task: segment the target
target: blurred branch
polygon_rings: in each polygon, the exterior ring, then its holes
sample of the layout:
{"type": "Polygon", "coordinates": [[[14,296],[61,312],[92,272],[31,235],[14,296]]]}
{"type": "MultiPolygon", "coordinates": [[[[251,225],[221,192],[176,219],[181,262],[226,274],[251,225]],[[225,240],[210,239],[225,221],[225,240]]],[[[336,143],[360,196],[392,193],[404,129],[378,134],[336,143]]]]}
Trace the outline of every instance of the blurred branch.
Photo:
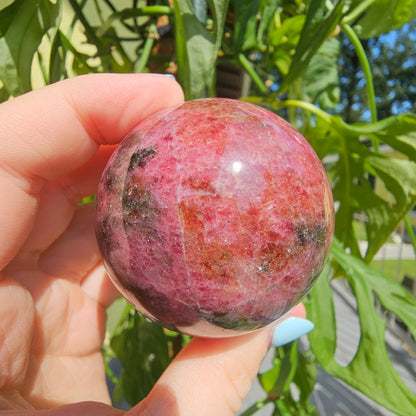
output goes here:
{"type": "Polygon", "coordinates": [[[98,55],[102,57],[108,54],[107,50],[96,33],[87,20],[82,11],[82,7],[78,4],[76,0],[69,0],[69,2],[74,11],[76,16],[80,21],[84,27],[86,32],[87,38],[97,47],[98,55]]]}
{"type": "Polygon", "coordinates": [[[119,11],[115,11],[104,23],[101,27],[97,29],[97,36],[102,36],[111,26],[114,22],[118,20],[122,21],[127,19],[139,17],[143,16],[156,17],[164,15],[169,15],[173,14],[173,9],[168,6],[147,6],[139,8],[127,8],[119,11]]]}
{"type": "Polygon", "coordinates": [[[243,53],[239,53],[238,56],[238,60],[240,64],[249,75],[262,94],[267,94],[268,90],[263,81],[257,73],[251,63],[248,59],[243,53]]]}
{"type": "Polygon", "coordinates": [[[373,79],[369,62],[364,49],[358,37],[354,31],[349,25],[345,23],[341,23],[341,27],[345,34],[346,34],[353,45],[362,68],[366,79],[367,93],[369,108],[371,112],[371,119],[373,123],[377,121],[377,112],[373,79]]]}
{"type": "Polygon", "coordinates": [[[145,42],[142,52],[136,67],[135,72],[139,73],[144,72],[145,69],[147,64],[154,44],[157,34],[157,28],[155,23],[154,22],[150,25],[148,35],[145,42]]]}

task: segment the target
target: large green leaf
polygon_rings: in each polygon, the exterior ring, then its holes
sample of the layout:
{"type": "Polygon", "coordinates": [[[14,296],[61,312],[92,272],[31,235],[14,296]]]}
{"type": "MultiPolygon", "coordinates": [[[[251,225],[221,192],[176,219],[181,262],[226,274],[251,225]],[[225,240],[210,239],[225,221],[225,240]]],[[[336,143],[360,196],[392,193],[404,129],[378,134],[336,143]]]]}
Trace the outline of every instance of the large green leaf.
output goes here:
{"type": "Polygon", "coordinates": [[[406,385],[396,371],[389,357],[385,341],[385,333],[386,325],[384,317],[380,316],[375,308],[375,295],[386,310],[391,311],[402,319],[414,335],[416,335],[416,300],[406,289],[386,275],[372,268],[358,258],[346,253],[339,242],[335,240],[332,249],[332,254],[337,263],[341,266],[356,297],[360,326],[360,339],[358,348],[351,362],[346,366],[341,366],[335,359],[335,353],[337,341],[335,312],[333,295],[329,280],[330,271],[328,267],[312,290],[310,295],[305,303],[308,312],[308,316],[315,324],[315,329],[309,335],[312,349],[319,363],[326,372],[341,379],[388,409],[400,415],[407,416],[415,414],[416,402],[416,396],[406,385]]]}
{"type": "Polygon", "coordinates": [[[360,256],[358,241],[354,226],[357,216],[362,216],[367,230],[368,248],[365,261],[370,261],[397,226],[404,216],[416,203],[416,162],[413,158],[416,153],[415,132],[416,117],[412,115],[404,115],[393,117],[370,125],[347,125],[339,118],[326,115],[325,119],[318,119],[311,141],[321,159],[330,156],[334,161],[328,167],[328,173],[333,185],[334,199],[340,204],[336,216],[336,235],[355,255],[360,256]],[[409,156],[408,159],[394,157],[386,153],[378,153],[371,148],[367,136],[380,143],[385,143],[409,156]],[[378,186],[373,186],[368,180],[374,177],[378,186]]]}
{"type": "Polygon", "coordinates": [[[259,378],[263,388],[269,395],[272,394],[277,396],[281,396],[287,393],[296,373],[298,362],[297,343],[293,343],[276,350],[275,356],[272,369],[262,374],[259,378]]]}
{"type": "MultiPolygon", "coordinates": [[[[267,45],[272,50],[270,62],[265,62],[270,67],[275,66],[278,68],[282,75],[287,75],[293,58],[293,52],[298,44],[301,32],[301,28],[303,27],[305,20],[305,15],[297,15],[286,19],[281,23],[279,19],[271,24],[268,32],[267,45]]],[[[269,57],[266,54],[266,59],[269,57]]]]}
{"type": "MultiPolygon", "coordinates": [[[[367,230],[369,246],[366,255],[367,261],[371,260],[381,246],[395,229],[404,216],[416,205],[416,116],[411,114],[404,114],[399,116],[394,116],[382,121],[385,126],[367,135],[380,143],[389,145],[393,149],[399,151],[405,159],[393,157],[386,152],[385,156],[376,153],[368,156],[365,161],[365,167],[367,171],[382,182],[386,191],[380,193],[381,200],[371,205],[362,204],[367,214],[371,219],[367,224],[367,230]]],[[[364,202],[369,201],[364,198],[364,202]]]]}
{"type": "Polygon", "coordinates": [[[4,102],[5,101],[9,98],[9,93],[7,89],[6,89],[3,84],[0,89],[0,103],[4,102]]]}
{"type": "Polygon", "coordinates": [[[332,38],[325,41],[310,61],[303,78],[304,92],[306,96],[305,99],[312,102],[318,102],[323,109],[335,109],[339,103],[340,93],[338,67],[338,62],[340,50],[340,41],[336,38],[332,38]]]}
{"type": "Polygon", "coordinates": [[[61,2],[56,2],[55,4],[48,0],[34,0],[29,2],[24,0],[17,0],[0,12],[0,78],[11,95],[18,95],[31,89],[31,64],[35,53],[43,37],[50,27],[54,26],[60,13],[61,2]]]}
{"type": "Polygon", "coordinates": [[[416,17],[416,0],[374,0],[365,12],[355,25],[354,29],[360,38],[367,38],[376,37],[384,33],[400,28],[406,23],[410,21],[416,17]]]}
{"type": "Polygon", "coordinates": [[[65,52],[65,53],[69,51],[73,56],[72,68],[75,74],[79,75],[97,72],[97,69],[89,65],[88,62],[90,55],[84,53],[80,53],[74,46],[71,42],[64,34],[62,31],[58,31],[59,39],[58,41],[62,46],[65,52]]]}
{"type": "Polygon", "coordinates": [[[335,310],[335,306],[333,294],[330,284],[330,280],[332,272],[329,261],[322,272],[310,293],[303,302],[307,311],[307,318],[314,322],[315,328],[308,335],[312,350],[320,365],[328,372],[332,371],[332,366],[336,366],[335,359],[335,355],[337,344],[337,328],[335,310]]]}
{"type": "Polygon", "coordinates": [[[111,51],[110,56],[106,58],[108,63],[106,70],[111,72],[120,73],[128,73],[134,71],[133,64],[125,51],[122,43],[117,37],[117,33],[113,27],[110,27],[106,33],[110,37],[102,39],[102,42],[105,48],[111,51]],[[117,56],[117,59],[114,57],[117,56]]]}
{"type": "Polygon", "coordinates": [[[390,117],[390,122],[383,128],[373,133],[375,138],[381,142],[389,145],[396,150],[400,152],[410,160],[416,162],[416,114],[403,114],[399,117],[390,117]]]}
{"type": "Polygon", "coordinates": [[[316,362],[309,351],[301,352],[298,347],[298,342],[296,341],[285,346],[276,349],[272,368],[258,376],[260,382],[269,399],[274,402],[275,407],[279,412],[276,414],[287,415],[316,415],[316,410],[309,400],[312,392],[314,388],[317,376],[316,362]],[[294,387],[295,385],[297,392],[295,392],[294,387]]]}
{"type": "Polygon", "coordinates": [[[375,198],[371,201],[363,195],[363,207],[369,218],[367,225],[367,234],[369,244],[366,255],[367,259],[371,259],[376,254],[380,247],[382,242],[386,241],[397,225],[402,219],[416,203],[416,165],[413,161],[404,160],[378,155],[373,155],[366,158],[365,162],[369,168],[367,170],[383,182],[388,194],[384,197],[375,198]]]}
{"type": "Polygon", "coordinates": [[[9,2],[9,4],[5,6],[7,7],[0,6],[0,37],[4,36],[4,35],[13,21],[15,16],[18,12],[18,10],[20,6],[19,1],[15,0],[9,2]]]}
{"type": "Polygon", "coordinates": [[[284,92],[293,82],[303,74],[312,58],[324,42],[333,32],[336,26],[340,21],[343,15],[343,9],[344,3],[342,0],[338,0],[330,12],[325,14],[325,0],[311,0],[309,6],[305,22],[302,29],[301,36],[297,45],[295,54],[291,63],[290,69],[280,88],[280,92],[284,92]]]}
{"type": "Polygon", "coordinates": [[[58,81],[64,78],[66,74],[65,61],[65,55],[66,51],[63,47],[60,34],[60,30],[57,28],[54,32],[51,37],[50,58],[49,69],[48,74],[48,78],[49,83],[53,83],[58,81]]]}
{"type": "Polygon", "coordinates": [[[187,99],[204,97],[206,94],[206,90],[213,78],[218,54],[223,34],[225,19],[228,8],[228,0],[208,0],[208,4],[212,13],[213,23],[212,29],[207,28],[207,26],[198,19],[189,0],[174,0],[176,54],[178,66],[178,76],[187,99]]]}
{"type": "Polygon", "coordinates": [[[172,9],[168,6],[156,5],[151,6],[140,7],[130,8],[125,8],[114,11],[96,30],[97,37],[101,38],[113,25],[117,21],[146,16],[156,16],[169,15],[173,13],[172,9]]]}
{"type": "Polygon", "coordinates": [[[257,45],[257,18],[259,11],[259,0],[230,0],[234,11],[234,53],[237,54],[243,51],[251,49],[257,45]]]}
{"type": "Polygon", "coordinates": [[[264,44],[266,35],[268,30],[271,25],[271,22],[278,8],[282,3],[283,0],[263,0],[261,3],[261,8],[260,13],[261,19],[259,23],[257,34],[257,42],[260,46],[264,44]]]}
{"type": "Polygon", "coordinates": [[[111,347],[120,361],[123,367],[117,388],[118,394],[123,396],[130,405],[135,405],[147,395],[169,363],[170,361],[167,338],[161,326],[148,320],[138,313],[132,311],[124,328],[118,329],[118,333],[111,338],[111,347]]]}

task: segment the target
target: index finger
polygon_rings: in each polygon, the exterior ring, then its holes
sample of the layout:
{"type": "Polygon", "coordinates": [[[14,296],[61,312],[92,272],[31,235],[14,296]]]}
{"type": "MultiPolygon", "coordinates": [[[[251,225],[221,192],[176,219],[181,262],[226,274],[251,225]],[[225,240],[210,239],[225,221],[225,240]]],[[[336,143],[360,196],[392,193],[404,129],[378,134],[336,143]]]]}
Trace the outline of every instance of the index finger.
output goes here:
{"type": "Polygon", "coordinates": [[[183,95],[178,84],[169,77],[152,74],[95,74],[69,79],[32,92],[2,104],[0,108],[0,162],[2,166],[8,166],[11,171],[17,171],[25,176],[50,179],[72,170],[84,164],[93,155],[99,144],[117,144],[137,124],[151,114],[170,105],[174,105],[183,101],[183,95]]]}
{"type": "Polygon", "coordinates": [[[55,179],[81,167],[95,154],[100,145],[119,143],[133,127],[152,113],[169,106],[178,104],[183,101],[183,94],[178,84],[169,77],[150,74],[99,74],[77,77],[43,88],[1,104],[0,109],[0,191],[4,197],[0,206],[0,217],[3,221],[0,225],[0,269],[14,256],[32,227],[38,204],[38,196],[45,181],[55,179]]]}
{"type": "Polygon", "coordinates": [[[289,317],[305,318],[306,314],[303,304],[297,304],[285,317],[263,329],[244,335],[226,338],[194,338],[182,349],[162,375],[147,397],[126,415],[131,416],[138,416],[144,414],[152,414],[159,415],[172,414],[184,416],[193,415],[206,416],[210,415],[221,416],[232,416],[241,408],[243,400],[248,393],[257,374],[261,363],[271,343],[272,334],[277,326],[289,317]]]}

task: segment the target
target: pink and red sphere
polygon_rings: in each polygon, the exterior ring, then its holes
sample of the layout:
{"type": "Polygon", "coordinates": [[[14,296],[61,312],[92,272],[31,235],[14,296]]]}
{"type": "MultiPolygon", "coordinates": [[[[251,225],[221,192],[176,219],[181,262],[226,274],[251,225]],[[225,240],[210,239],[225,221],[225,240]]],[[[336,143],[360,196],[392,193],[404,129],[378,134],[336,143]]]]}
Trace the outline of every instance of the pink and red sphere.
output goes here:
{"type": "Polygon", "coordinates": [[[97,194],[96,234],[108,273],[116,286],[127,300],[143,314],[167,328],[192,335],[214,337],[235,335],[260,328],[278,319],[301,301],[318,277],[328,256],[334,228],[334,211],[331,189],[323,166],[308,142],[284,120],[259,106],[240,101],[214,98],[188,101],[181,105],[155,114],[138,125],[125,139],[114,153],[103,173],[97,194]]]}

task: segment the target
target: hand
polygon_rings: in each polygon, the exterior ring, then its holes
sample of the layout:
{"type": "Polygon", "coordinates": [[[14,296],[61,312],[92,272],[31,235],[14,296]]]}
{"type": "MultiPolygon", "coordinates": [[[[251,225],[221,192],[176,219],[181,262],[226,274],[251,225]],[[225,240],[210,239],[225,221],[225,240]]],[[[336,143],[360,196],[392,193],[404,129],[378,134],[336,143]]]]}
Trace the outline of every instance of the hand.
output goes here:
{"type": "MultiPolygon", "coordinates": [[[[95,240],[92,205],[78,205],[83,197],[94,194],[101,172],[114,148],[135,125],[155,111],[183,101],[182,92],[176,82],[168,77],[153,75],[120,75],[100,74],[80,77],[58,83],[0,104],[0,275],[0,405],[1,415],[119,415],[124,413],[112,407],[106,385],[103,361],[100,351],[105,330],[105,310],[118,294],[106,276],[95,240]]],[[[226,339],[193,339],[170,365],[147,398],[130,411],[127,415],[232,415],[239,409],[270,343],[271,332],[269,328],[249,335],[226,339]]],[[[299,305],[290,315],[305,317],[304,308],[299,305]]]]}

